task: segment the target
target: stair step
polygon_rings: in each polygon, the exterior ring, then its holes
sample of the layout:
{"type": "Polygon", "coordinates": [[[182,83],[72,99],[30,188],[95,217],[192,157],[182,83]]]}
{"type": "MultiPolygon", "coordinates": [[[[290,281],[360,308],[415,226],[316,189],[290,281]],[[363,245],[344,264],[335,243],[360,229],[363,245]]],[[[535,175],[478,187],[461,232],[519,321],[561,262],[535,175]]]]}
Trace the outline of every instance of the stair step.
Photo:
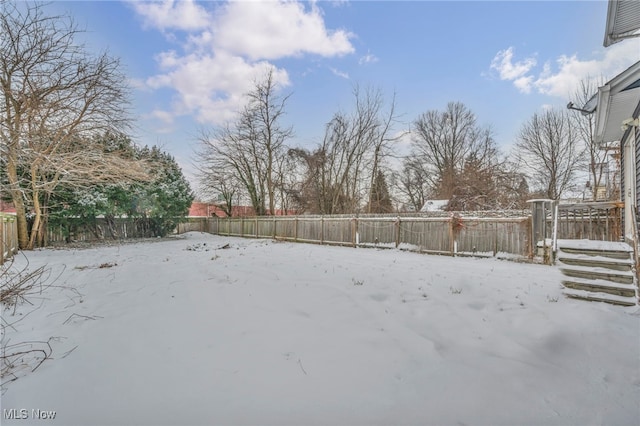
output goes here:
{"type": "Polygon", "coordinates": [[[634,285],[616,284],[608,281],[600,280],[593,280],[585,281],[577,279],[572,280],[563,280],[562,283],[566,288],[591,292],[604,293],[625,297],[636,297],[636,290],[634,285]]]}
{"type": "Polygon", "coordinates": [[[637,301],[636,297],[628,297],[618,296],[610,294],[596,293],[581,290],[569,289],[565,289],[563,292],[567,297],[577,299],[590,301],[603,302],[623,306],[637,306],[637,301]]]}
{"type": "Polygon", "coordinates": [[[630,251],[622,250],[607,250],[595,249],[581,248],[563,247],[559,246],[558,249],[561,252],[578,255],[595,256],[604,257],[614,259],[630,259],[630,251]]]}
{"type": "Polygon", "coordinates": [[[634,284],[634,277],[632,273],[626,273],[623,271],[614,271],[601,268],[592,268],[576,266],[569,268],[560,268],[561,272],[565,275],[572,277],[582,278],[594,280],[605,280],[623,284],[634,284]]]}
{"type": "Polygon", "coordinates": [[[629,259],[613,259],[600,256],[595,257],[585,256],[567,256],[561,255],[557,260],[567,265],[574,265],[588,267],[597,267],[620,271],[632,271],[633,262],[629,259]]]}
{"type": "Polygon", "coordinates": [[[632,248],[629,244],[622,242],[616,242],[593,240],[583,239],[579,240],[573,239],[559,239],[557,242],[558,247],[563,247],[571,249],[580,249],[600,251],[627,252],[631,252],[632,248]]]}

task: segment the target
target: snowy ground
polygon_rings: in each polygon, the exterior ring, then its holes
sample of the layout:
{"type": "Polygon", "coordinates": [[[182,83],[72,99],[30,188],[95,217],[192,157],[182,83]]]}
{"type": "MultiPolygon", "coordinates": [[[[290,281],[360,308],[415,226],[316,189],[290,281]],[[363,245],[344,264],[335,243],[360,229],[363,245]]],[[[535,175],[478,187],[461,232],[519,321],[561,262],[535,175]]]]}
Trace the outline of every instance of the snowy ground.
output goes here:
{"type": "Polygon", "coordinates": [[[514,425],[636,425],[640,416],[640,310],[562,298],[559,272],[551,267],[488,259],[438,257],[391,250],[345,248],[220,237],[190,232],[183,239],[80,250],[45,250],[29,253],[30,269],[47,263],[59,280],[34,302],[38,309],[23,304],[15,315],[5,309],[3,319],[9,322],[24,318],[6,332],[3,343],[49,340],[54,354],[33,373],[25,367],[17,371],[19,379],[3,386],[1,424],[98,425],[329,424],[514,425]],[[55,411],[55,419],[44,421],[34,419],[35,410],[55,411]]]}

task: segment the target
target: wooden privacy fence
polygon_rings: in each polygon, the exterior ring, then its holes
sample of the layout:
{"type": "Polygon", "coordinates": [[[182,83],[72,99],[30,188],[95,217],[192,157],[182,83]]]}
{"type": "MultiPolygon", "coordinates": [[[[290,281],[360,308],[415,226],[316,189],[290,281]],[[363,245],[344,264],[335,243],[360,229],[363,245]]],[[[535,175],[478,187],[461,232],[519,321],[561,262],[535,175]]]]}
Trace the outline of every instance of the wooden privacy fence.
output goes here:
{"type": "Polygon", "coordinates": [[[142,238],[149,238],[157,236],[157,230],[153,225],[148,218],[112,218],[108,219],[100,217],[90,221],[72,218],[61,224],[50,224],[47,231],[45,245],[51,245],[72,242],[90,242],[108,240],[116,240],[142,238]]]}
{"type": "Polygon", "coordinates": [[[177,225],[176,230],[176,234],[182,234],[186,232],[208,232],[208,227],[207,218],[191,218],[186,221],[177,225]]]}
{"type": "MultiPolygon", "coordinates": [[[[215,218],[190,218],[176,227],[177,234],[193,231],[240,237],[269,238],[291,241],[358,247],[384,247],[440,254],[532,258],[537,255],[536,244],[542,239],[551,238],[555,220],[553,209],[544,211],[540,218],[545,233],[533,237],[533,216],[525,211],[481,212],[454,213],[440,212],[433,216],[412,215],[402,216],[352,216],[348,215],[320,216],[309,215],[215,218]]],[[[587,239],[619,241],[621,234],[621,212],[620,203],[582,203],[559,205],[557,219],[557,239],[587,239]]],[[[49,228],[48,242],[85,241],[108,239],[137,238],[148,236],[142,222],[133,218],[119,218],[111,221],[97,219],[91,224],[49,228]]],[[[17,248],[17,241],[11,244],[17,248]]],[[[9,252],[3,245],[4,252],[9,252]]]]}
{"type": "Polygon", "coordinates": [[[178,232],[196,231],[207,232],[218,235],[261,238],[271,238],[290,241],[358,247],[362,246],[397,248],[422,252],[453,255],[502,256],[532,257],[532,245],[530,239],[530,219],[526,217],[504,218],[417,217],[355,217],[333,216],[274,216],[272,217],[244,217],[204,219],[206,229],[194,222],[183,225],[178,232]]]}
{"type": "Polygon", "coordinates": [[[18,234],[16,217],[13,215],[0,214],[0,265],[4,264],[5,260],[11,258],[18,250],[18,234]]]}
{"type": "Polygon", "coordinates": [[[136,219],[121,218],[117,218],[112,221],[108,221],[102,218],[98,218],[92,223],[83,223],[80,221],[71,221],[67,224],[63,225],[52,225],[48,227],[46,238],[46,245],[71,242],[90,242],[111,239],[141,238],[145,236],[140,231],[136,219]]]}

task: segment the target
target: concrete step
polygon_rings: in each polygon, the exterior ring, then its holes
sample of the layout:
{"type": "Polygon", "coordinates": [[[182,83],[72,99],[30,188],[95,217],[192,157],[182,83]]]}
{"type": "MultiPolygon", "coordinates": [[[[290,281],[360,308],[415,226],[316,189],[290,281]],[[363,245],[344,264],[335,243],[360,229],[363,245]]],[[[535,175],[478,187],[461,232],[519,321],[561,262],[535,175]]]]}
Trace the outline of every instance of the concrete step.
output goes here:
{"type": "Polygon", "coordinates": [[[614,271],[610,269],[597,267],[586,267],[574,265],[570,267],[561,267],[560,270],[564,275],[572,277],[594,280],[604,280],[624,284],[634,284],[634,276],[633,272],[619,271],[614,271]]]}
{"type": "Polygon", "coordinates": [[[559,254],[558,261],[566,265],[574,266],[593,267],[597,267],[620,271],[632,271],[633,263],[630,258],[624,259],[617,259],[600,256],[576,255],[567,256],[566,254],[559,254]]]}
{"type": "Polygon", "coordinates": [[[577,299],[589,301],[602,302],[623,306],[636,306],[638,303],[636,297],[627,297],[603,293],[597,293],[574,289],[565,289],[563,292],[567,297],[577,299]]]}
{"type": "Polygon", "coordinates": [[[625,306],[634,306],[638,304],[638,291],[635,276],[633,256],[633,249],[627,244],[619,242],[610,242],[583,240],[558,240],[558,246],[557,259],[560,270],[568,278],[562,281],[564,287],[563,294],[570,298],[615,304],[625,306]]]}
{"type": "Polygon", "coordinates": [[[596,257],[604,257],[614,259],[631,259],[631,252],[624,250],[603,250],[595,248],[581,248],[563,247],[559,246],[558,249],[559,253],[558,256],[560,256],[564,253],[575,255],[580,255],[596,257]]]}
{"type": "Polygon", "coordinates": [[[632,284],[619,284],[601,280],[583,280],[576,278],[569,280],[563,280],[562,283],[565,288],[585,291],[595,293],[604,293],[618,296],[635,298],[636,294],[636,287],[632,284]]]}

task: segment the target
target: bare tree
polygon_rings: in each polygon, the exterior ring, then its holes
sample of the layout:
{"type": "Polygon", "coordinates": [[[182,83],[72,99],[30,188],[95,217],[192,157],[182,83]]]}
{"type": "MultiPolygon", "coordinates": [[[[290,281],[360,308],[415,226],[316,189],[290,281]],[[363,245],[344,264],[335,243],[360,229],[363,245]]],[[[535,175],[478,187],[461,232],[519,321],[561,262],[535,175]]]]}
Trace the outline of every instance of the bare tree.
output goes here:
{"type": "Polygon", "coordinates": [[[393,174],[394,186],[400,197],[408,207],[408,209],[416,212],[421,210],[425,203],[430,198],[432,191],[431,180],[426,169],[418,158],[411,156],[404,159],[401,170],[393,174]]]}
{"type": "MultiPolygon", "coordinates": [[[[312,210],[324,214],[349,213],[358,212],[368,198],[378,176],[378,172],[382,171],[385,157],[393,150],[393,144],[400,136],[391,136],[391,129],[396,120],[394,99],[387,111],[383,110],[385,104],[381,91],[370,88],[362,90],[357,86],[353,90],[355,109],[351,114],[340,112],[335,114],[326,127],[322,143],[313,151],[297,150],[292,152],[304,161],[306,167],[304,188],[308,196],[316,199],[306,201],[312,210]]],[[[369,203],[365,206],[367,209],[373,205],[369,203]]]]}
{"type": "Polygon", "coordinates": [[[233,170],[234,176],[243,186],[257,215],[273,214],[276,208],[277,176],[277,166],[279,157],[286,155],[285,141],[293,135],[292,128],[283,127],[280,122],[285,113],[285,105],[289,95],[283,97],[276,95],[277,87],[273,74],[273,70],[269,70],[263,80],[255,82],[253,90],[247,94],[248,102],[235,121],[212,131],[202,131],[200,138],[200,149],[196,154],[196,161],[201,164],[198,168],[214,170],[220,168],[224,170],[233,170]]]}
{"type": "Polygon", "coordinates": [[[276,158],[276,184],[278,203],[281,209],[282,214],[287,215],[291,211],[299,212],[303,210],[299,204],[299,192],[300,184],[304,172],[302,170],[299,163],[289,150],[286,155],[281,155],[276,158]]]}
{"type": "Polygon", "coordinates": [[[299,179],[292,189],[292,198],[298,210],[315,214],[321,213],[321,202],[320,198],[321,194],[322,178],[321,180],[322,169],[325,159],[324,153],[319,148],[312,152],[301,148],[293,148],[289,150],[288,155],[292,160],[302,171],[299,174],[299,179]]]}
{"type": "Polygon", "coordinates": [[[529,121],[522,126],[515,146],[523,168],[549,199],[557,200],[568,190],[572,189],[575,185],[574,178],[583,161],[584,151],[574,122],[564,110],[550,109],[533,115],[529,121]]]}
{"type": "Polygon", "coordinates": [[[44,210],[42,204],[62,181],[71,184],[85,185],[96,180],[123,179],[133,170],[138,176],[143,174],[133,166],[122,167],[124,160],[116,155],[106,156],[103,150],[85,143],[90,135],[106,131],[118,132],[126,128],[129,123],[127,104],[128,93],[118,60],[104,53],[96,57],[89,55],[84,47],[73,40],[79,31],[70,18],[58,16],[46,16],[40,4],[0,2],[0,84],[2,88],[0,100],[0,147],[11,197],[17,212],[19,248],[33,248],[42,232],[44,210]],[[27,210],[33,210],[34,218],[31,235],[27,232],[27,210]]]}
{"type": "MultiPolygon", "coordinates": [[[[595,114],[587,114],[581,111],[573,110],[572,115],[578,134],[584,143],[586,160],[585,162],[589,175],[589,183],[592,187],[592,198],[595,202],[599,197],[600,188],[606,187],[605,198],[611,198],[614,194],[615,183],[611,184],[609,173],[609,157],[615,154],[617,148],[611,144],[601,144],[596,141],[595,136],[595,114]]],[[[573,103],[581,106],[586,104],[596,92],[602,81],[588,78],[580,81],[579,85],[573,97],[573,103]]]]}
{"type": "Polygon", "coordinates": [[[497,150],[491,129],[479,126],[473,112],[460,102],[450,102],[444,111],[430,110],[420,116],[414,123],[411,157],[416,159],[412,164],[412,168],[421,168],[419,175],[423,179],[427,179],[435,196],[444,199],[450,199],[457,195],[459,179],[464,170],[465,162],[473,160],[475,169],[491,172],[500,165],[497,159],[497,150]]]}
{"type": "Polygon", "coordinates": [[[195,165],[198,172],[198,177],[200,190],[200,194],[206,198],[212,200],[227,216],[231,217],[233,212],[233,206],[237,205],[242,193],[242,185],[236,177],[234,171],[227,163],[216,158],[208,158],[210,152],[205,151],[196,153],[199,160],[195,165]]]}

